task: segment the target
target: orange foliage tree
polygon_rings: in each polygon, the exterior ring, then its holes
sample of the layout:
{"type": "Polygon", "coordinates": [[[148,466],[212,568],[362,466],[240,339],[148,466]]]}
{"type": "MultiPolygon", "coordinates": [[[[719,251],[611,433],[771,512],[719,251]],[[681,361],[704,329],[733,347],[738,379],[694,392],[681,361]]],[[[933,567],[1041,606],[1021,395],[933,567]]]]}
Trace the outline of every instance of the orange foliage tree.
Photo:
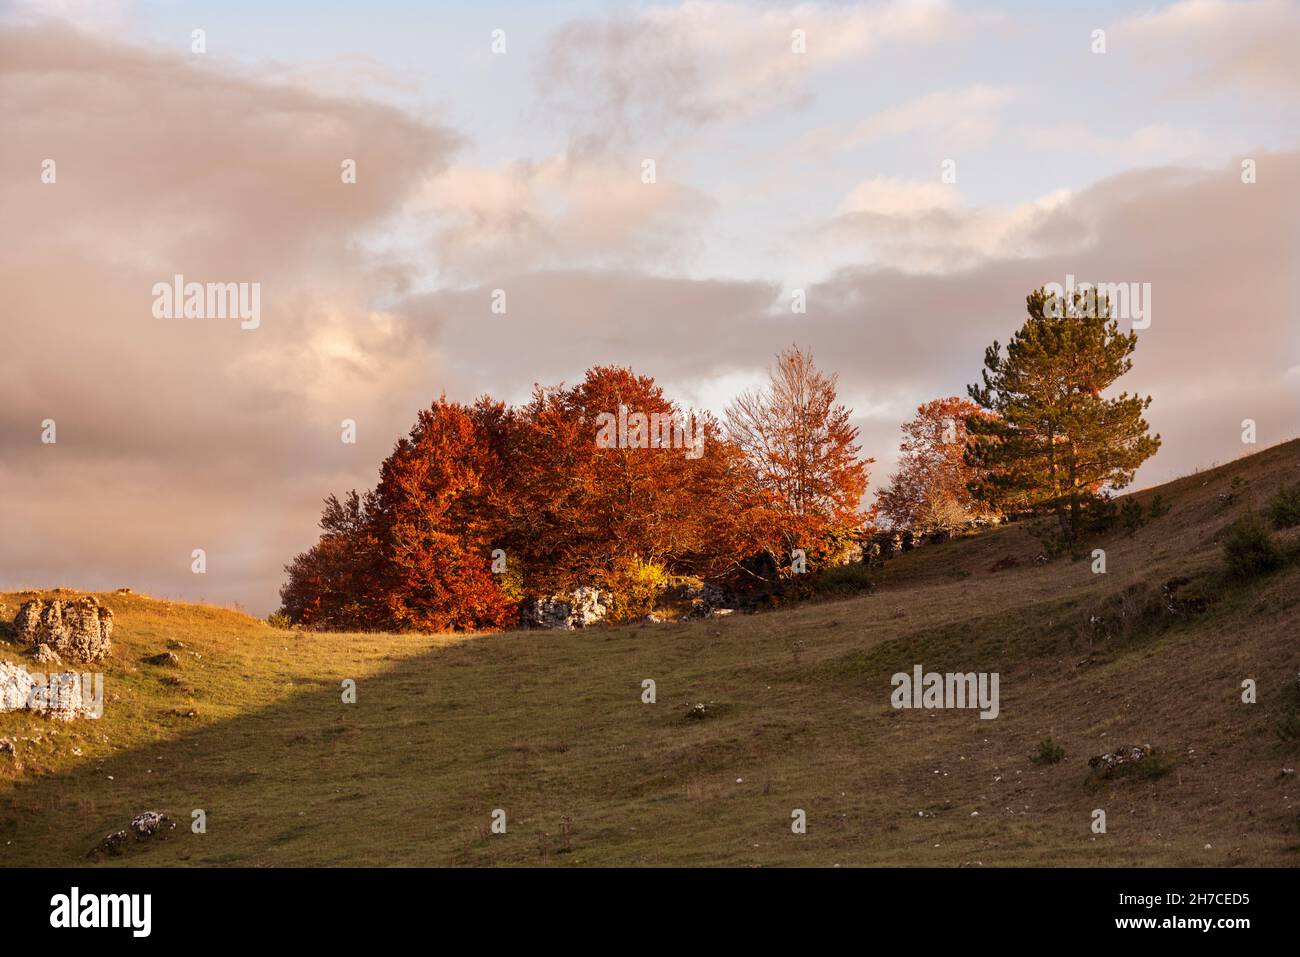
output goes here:
{"type": "Polygon", "coordinates": [[[315,627],[450,630],[505,627],[517,621],[521,597],[543,597],[591,583],[613,593],[615,620],[645,613],[671,575],[718,581],[736,573],[755,553],[805,547],[811,557],[829,550],[837,534],[861,526],[858,507],[866,482],[866,462],[858,458],[847,410],[835,402],[834,379],[817,372],[810,359],[794,350],[782,355],[781,378],[749,409],[762,414],[750,439],[763,442],[764,454],[735,440],[708,414],[693,414],[669,400],[653,379],[619,367],[593,367],[576,386],[538,387],[527,405],[512,409],[484,397],[470,407],[440,399],[420,414],[414,427],[383,463],[375,492],[327,502],[321,541],[291,562],[281,598],[290,620],[315,627]]]}
{"type": "Polygon", "coordinates": [[[380,531],[388,567],[386,602],[391,621],[397,628],[436,631],[505,626],[514,622],[518,611],[491,570],[491,552],[505,536],[494,502],[503,497],[509,471],[506,465],[513,417],[505,407],[484,398],[470,409],[442,398],[420,413],[416,425],[383,464],[376,498],[380,531]]]}
{"type": "Polygon", "coordinates": [[[850,411],[837,399],[837,376],[819,371],[811,354],[792,346],[781,353],[766,387],[741,394],[726,410],[727,435],[752,465],[753,481],[763,497],[765,548],[779,567],[788,561],[792,549],[802,547],[809,558],[823,561],[835,558],[851,544],[852,537],[870,522],[872,515],[861,508],[873,459],[861,457],[857,429],[850,424],[850,411]]]}
{"type": "Polygon", "coordinates": [[[934,400],[918,407],[916,417],[904,424],[899,464],[888,485],[877,493],[877,503],[881,515],[895,527],[924,531],[951,530],[973,520],[990,518],[994,514],[977,500],[969,486],[981,476],[979,467],[967,462],[967,449],[973,441],[967,430],[967,420],[972,417],[989,415],[972,401],[955,396],[934,400]]]}
{"type": "Polygon", "coordinates": [[[746,500],[746,464],[736,448],[724,440],[716,422],[708,415],[694,415],[667,399],[652,379],[615,366],[592,368],[578,386],[537,389],[531,402],[521,410],[520,448],[512,478],[511,547],[524,563],[526,591],[541,592],[596,581],[617,593],[636,572],[717,577],[733,566],[754,543],[746,518],[754,504],[746,500]]]}
{"type": "Polygon", "coordinates": [[[283,612],[293,621],[309,627],[360,630],[382,625],[387,619],[382,581],[384,564],[376,522],[376,506],[373,493],[359,495],[354,489],[341,501],[334,495],[327,497],[320,524],[322,534],[317,544],[295,558],[286,569],[288,580],[280,592],[283,612]]]}

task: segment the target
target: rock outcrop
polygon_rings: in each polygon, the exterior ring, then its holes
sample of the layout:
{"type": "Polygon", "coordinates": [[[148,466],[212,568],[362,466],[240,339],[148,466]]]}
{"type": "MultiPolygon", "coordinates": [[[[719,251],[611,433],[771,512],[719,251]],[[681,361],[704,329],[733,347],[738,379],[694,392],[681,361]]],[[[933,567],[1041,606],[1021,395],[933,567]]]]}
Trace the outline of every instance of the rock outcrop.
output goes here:
{"type": "Polygon", "coordinates": [[[145,811],[133,818],[127,828],[109,834],[87,853],[87,857],[94,858],[102,856],[119,856],[126,851],[133,836],[136,843],[165,838],[176,826],[175,821],[164,812],[145,811]]]}
{"type": "Polygon", "coordinates": [[[569,595],[533,600],[525,607],[523,616],[525,623],[532,627],[557,630],[574,630],[592,626],[603,621],[608,611],[608,603],[605,596],[595,587],[584,586],[575,590],[569,595]]]}
{"type": "Polygon", "coordinates": [[[687,595],[692,605],[689,617],[715,618],[733,614],[740,602],[737,596],[712,583],[705,583],[697,590],[691,590],[687,595]]]}
{"type": "Polygon", "coordinates": [[[46,644],[43,643],[38,645],[32,656],[37,663],[44,664],[61,665],[63,662],[61,657],[46,644]]]}
{"type": "Polygon", "coordinates": [[[861,556],[858,560],[869,565],[877,565],[884,561],[928,544],[940,544],[957,537],[977,532],[1001,524],[1001,519],[975,518],[957,526],[941,529],[882,529],[860,537],[861,556]]]}
{"type": "Polygon", "coordinates": [[[1124,747],[1090,758],[1088,762],[1089,767],[1096,773],[1108,776],[1112,772],[1123,766],[1135,764],[1149,757],[1153,750],[1150,745],[1124,747]]]}
{"type": "MultiPolygon", "coordinates": [[[[89,675],[81,675],[76,672],[30,673],[23,667],[0,660],[0,711],[32,710],[57,720],[67,721],[84,717],[99,718],[100,712],[89,693],[96,689],[83,685],[86,680],[95,680],[89,675]]],[[[102,694],[102,683],[98,689],[102,694]]]]}
{"type": "Polygon", "coordinates": [[[16,637],[21,643],[34,648],[44,645],[63,660],[74,662],[97,662],[108,656],[111,650],[110,639],[113,627],[113,616],[111,610],[103,606],[92,596],[83,596],[74,599],[30,600],[21,606],[14,622],[16,637]]]}
{"type": "Polygon", "coordinates": [[[25,668],[0,660],[0,712],[20,710],[27,708],[32,698],[32,689],[33,683],[31,677],[25,668]]]}

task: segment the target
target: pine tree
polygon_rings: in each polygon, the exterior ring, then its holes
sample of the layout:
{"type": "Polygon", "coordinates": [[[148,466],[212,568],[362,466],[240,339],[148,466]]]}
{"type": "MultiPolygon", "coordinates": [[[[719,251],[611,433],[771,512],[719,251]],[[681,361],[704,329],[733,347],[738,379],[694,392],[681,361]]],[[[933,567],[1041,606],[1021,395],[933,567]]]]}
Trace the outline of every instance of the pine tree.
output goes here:
{"type": "Polygon", "coordinates": [[[1050,512],[1055,515],[1063,538],[1069,543],[1079,540],[1087,511],[1100,501],[1102,490],[1120,490],[1131,482],[1138,467],[1160,448],[1160,436],[1151,437],[1143,414],[1152,400],[1127,393],[1108,399],[1102,393],[1131,368],[1137,333],[1120,334],[1106,298],[1076,291],[1069,302],[1040,288],[1026,298],[1028,319],[1009,344],[1004,357],[998,341],[986,350],[982,386],[969,386],[969,396],[992,417],[970,416],[966,425],[974,440],[968,453],[970,462],[983,470],[971,487],[979,498],[1000,511],[1050,512]]]}

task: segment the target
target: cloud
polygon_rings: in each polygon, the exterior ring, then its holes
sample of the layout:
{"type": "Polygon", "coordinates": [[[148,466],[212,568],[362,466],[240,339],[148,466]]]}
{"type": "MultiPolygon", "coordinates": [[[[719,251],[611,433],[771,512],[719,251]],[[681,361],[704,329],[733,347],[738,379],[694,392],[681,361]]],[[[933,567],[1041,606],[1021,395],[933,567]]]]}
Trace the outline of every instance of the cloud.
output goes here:
{"type": "Polygon", "coordinates": [[[436,389],[441,361],[435,350],[377,305],[404,288],[407,265],[373,260],[361,251],[366,237],[386,224],[429,176],[446,167],[460,142],[451,132],[415,122],[396,110],[354,99],[338,100],[264,82],[218,61],[156,55],[48,23],[0,27],[0,111],[6,118],[6,148],[0,152],[0,201],[7,223],[0,241],[0,283],[6,289],[0,359],[0,483],[24,505],[0,517],[0,585],[47,584],[40,571],[79,568],[84,580],[114,579],[120,584],[271,606],[280,565],[311,539],[319,498],[343,482],[368,483],[393,438],[436,389]],[[176,274],[193,281],[260,283],[261,328],[242,332],[234,322],[154,319],[152,285],[176,274]],[[207,546],[212,572],[201,581],[189,574],[189,551],[207,546]],[[361,438],[355,447],[339,441],[341,419],[356,418],[361,438]],[[42,420],[57,422],[57,444],[40,443],[42,420]],[[357,161],[358,183],[342,183],[342,160],[357,161]],[[55,182],[41,181],[46,159],[55,161],[55,182]]]}
{"type": "Polygon", "coordinates": [[[273,72],[269,69],[262,78],[267,81],[277,81],[289,86],[324,95],[343,97],[365,96],[369,98],[382,98],[383,94],[415,94],[418,90],[418,80],[408,71],[395,70],[369,56],[356,54],[329,57],[315,62],[300,64],[278,64],[273,72]]]}
{"type": "Polygon", "coordinates": [[[1084,246],[1090,237],[1086,227],[1062,231],[1044,229],[1047,219],[1069,204],[1070,194],[1063,190],[1005,210],[973,208],[963,205],[955,188],[935,181],[912,181],[880,176],[859,184],[847,196],[837,217],[801,234],[801,238],[833,262],[867,262],[877,267],[920,273],[958,271],[989,260],[1040,255],[1049,250],[1084,246]]]}
{"type": "MultiPolygon", "coordinates": [[[[963,392],[993,339],[1005,342],[1023,320],[1023,296],[1070,273],[1087,281],[1152,283],[1154,313],[1124,387],[1156,397],[1150,417],[1167,444],[1139,476],[1147,484],[1240,453],[1240,420],[1255,418],[1264,444],[1293,436],[1299,375],[1300,153],[1257,150],[1258,184],[1242,184],[1237,166],[1140,168],[1072,192],[986,209],[938,181],[861,174],[829,194],[835,216],[799,234],[760,208],[755,193],[705,196],[665,170],[651,187],[612,150],[573,148],[515,162],[464,158],[457,134],[371,102],[289,87],[280,66],[253,74],[216,59],[158,55],[57,27],[10,24],[0,29],[0,112],[7,124],[0,176],[3,347],[0,351],[0,479],[11,507],[0,510],[0,587],[61,584],[146,590],[272,609],[284,562],[311,542],[323,495],[373,484],[378,464],[432,397],[524,399],[534,383],[575,382],[589,365],[619,363],[655,376],[675,398],[714,409],[762,374],[780,348],[799,342],[839,376],[881,480],[888,474],[902,423],[922,401],[963,392]],[[836,268],[806,282],[808,314],[792,315],[783,276],[734,279],[695,276],[696,234],[729,212],[781,261],[817,251],[836,268]],[[152,285],[180,272],[190,280],[260,282],[264,317],[256,332],[215,321],[155,320],[150,313],[152,285]],[[208,549],[208,576],[190,575],[190,551],[208,549]],[[358,445],[339,442],[342,419],[357,420],[358,445]],[[40,444],[44,418],[57,420],[58,444],[40,444]],[[488,309],[494,287],[508,292],[506,315],[488,309]],[[358,183],[340,182],[342,159],[357,160],[358,183]],[[57,161],[57,183],[41,182],[43,160],[57,161]]],[[[590,82],[593,144],[644,133],[661,97],[665,125],[678,130],[804,96],[807,73],[868,55],[891,36],[922,40],[951,24],[936,6],[800,7],[792,13],[714,3],[624,13],[595,23],[588,77],[576,51],[558,73],[575,105],[590,82]],[[656,22],[675,42],[659,51],[682,68],[655,84],[654,44],[629,36],[626,63],[602,30],[656,22]],[[787,40],[793,14],[810,26],[804,65],[735,62],[787,40]]],[[[976,140],[1002,128],[1006,88],[970,86],[920,97],[846,128],[861,146],[898,136],[976,140]]],[[[1157,156],[1179,145],[1178,131],[1155,126],[1149,134],[1086,141],[1098,153],[1146,143],[1157,156]]]]}
{"type": "Polygon", "coordinates": [[[959,31],[963,17],[942,0],[894,0],[886,3],[837,5],[806,3],[784,8],[705,0],[693,0],[674,6],[649,6],[603,18],[573,21],[558,29],[548,41],[540,83],[546,106],[573,122],[577,148],[587,150],[655,140],[707,123],[735,119],[796,103],[807,96],[807,77],[847,60],[873,55],[887,45],[928,43],[959,31]],[[794,52],[794,31],[802,31],[807,52],[794,52]]]}
{"type": "Polygon", "coordinates": [[[969,209],[934,194],[929,185],[869,181],[853,191],[848,202],[889,207],[869,214],[913,230],[916,248],[929,248],[954,227],[953,260],[922,270],[872,262],[845,268],[807,289],[808,314],[793,315],[782,289],[775,283],[703,281],[606,270],[529,273],[509,278],[510,315],[485,318],[486,289],[445,290],[412,298],[393,307],[416,327],[438,328],[438,340],[455,343],[456,371],[509,401],[524,397],[533,382],[574,381],[592,363],[621,363],[653,375],[675,396],[719,402],[720,392],[709,383],[751,381],[781,348],[795,341],[811,348],[823,366],[839,373],[843,396],[852,397],[866,450],[880,461],[876,474],[883,480],[894,458],[900,424],[924,400],[963,392],[977,378],[984,349],[995,339],[1005,343],[1024,320],[1024,295],[1038,286],[1074,275],[1083,281],[1152,283],[1152,326],[1141,334],[1134,368],[1121,387],[1156,397],[1149,419],[1166,440],[1165,448],[1138,476],[1147,485],[1242,453],[1239,424],[1247,416],[1260,422],[1261,443],[1295,436],[1300,341],[1295,289],[1300,276],[1300,153],[1276,153],[1260,158],[1268,180],[1244,186],[1234,165],[1210,170],[1148,169],[1107,179],[1073,195],[1003,213],[969,209]]]}
{"type": "Polygon", "coordinates": [[[133,0],[0,0],[0,17],[16,23],[32,23],[55,20],[92,32],[121,30],[127,22],[130,8],[134,6],[133,0]]]}
{"type": "Polygon", "coordinates": [[[955,205],[956,195],[954,189],[937,181],[914,182],[891,177],[878,177],[862,183],[853,189],[844,202],[842,212],[847,214],[862,213],[872,213],[889,216],[908,215],[935,209],[950,209],[955,205]]]}
{"type": "Polygon", "coordinates": [[[1143,69],[1173,75],[1181,92],[1215,92],[1231,86],[1265,95],[1282,97],[1294,103],[1300,96],[1300,60],[1294,53],[1300,45],[1300,4],[1294,0],[1247,0],[1238,3],[1225,0],[1182,0],[1171,5],[1123,19],[1111,29],[1111,49],[1126,55],[1143,69]]]}
{"type": "Polygon", "coordinates": [[[666,177],[651,183],[642,182],[640,166],[560,153],[537,162],[518,162],[495,168],[459,165],[429,179],[405,211],[410,224],[431,223],[431,240],[440,270],[446,275],[479,275],[547,267],[648,265],[658,260],[680,265],[716,204],[709,196],[666,177]]]}

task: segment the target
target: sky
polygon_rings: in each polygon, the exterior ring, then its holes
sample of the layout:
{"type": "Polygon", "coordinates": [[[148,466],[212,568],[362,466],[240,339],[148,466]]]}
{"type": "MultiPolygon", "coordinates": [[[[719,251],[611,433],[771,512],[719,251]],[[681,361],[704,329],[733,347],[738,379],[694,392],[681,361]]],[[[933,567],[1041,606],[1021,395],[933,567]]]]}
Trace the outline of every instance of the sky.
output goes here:
{"type": "Polygon", "coordinates": [[[217,3],[0,1],[0,587],[130,588],[157,595],[273,611],[286,562],[313,543],[324,496],[374,486],[379,464],[433,398],[525,400],[535,385],[577,381],[592,364],[620,364],[653,376],[679,403],[720,413],[733,395],[762,381],[777,351],[796,342],[837,376],[879,488],[895,463],[901,423],[921,404],[977,381],[985,347],[1019,328],[1029,290],[1070,277],[1149,289],[1135,360],[1118,388],[1154,397],[1148,418],[1164,445],[1137,475],[1142,488],[1296,436],[1300,378],[1300,2],[1191,0],[1169,4],[936,2],[834,3],[217,3]],[[259,320],[158,318],[156,284],[186,281],[257,284],[259,320]],[[1255,422],[1257,445],[1242,442],[1243,420],[1255,422]],[[356,442],[342,442],[343,420],[355,422],[356,442]]]}

